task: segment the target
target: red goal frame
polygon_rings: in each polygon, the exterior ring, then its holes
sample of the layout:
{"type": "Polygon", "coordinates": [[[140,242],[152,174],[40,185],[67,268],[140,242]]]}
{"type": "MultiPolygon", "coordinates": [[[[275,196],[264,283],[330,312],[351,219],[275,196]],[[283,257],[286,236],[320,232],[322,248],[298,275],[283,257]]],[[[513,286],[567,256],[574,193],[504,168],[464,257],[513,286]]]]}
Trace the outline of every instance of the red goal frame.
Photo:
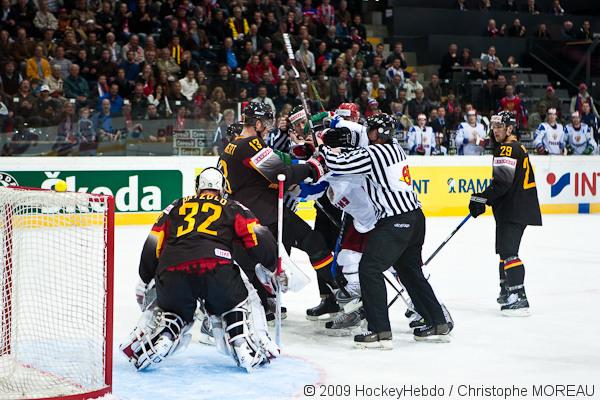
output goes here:
{"type": "MultiPolygon", "coordinates": [[[[97,398],[112,392],[113,337],[114,288],[114,248],[115,204],[113,195],[95,194],[88,194],[90,203],[103,201],[107,203],[106,222],[104,228],[105,241],[104,250],[104,260],[106,275],[104,285],[105,289],[104,334],[104,388],[93,391],[63,396],[37,398],[34,400],[84,400],[97,398]]],[[[5,266],[5,273],[7,277],[2,289],[9,294],[0,313],[0,323],[4,326],[11,323],[12,318],[11,289],[13,284],[12,279],[12,263],[9,261],[5,266]]],[[[7,235],[4,245],[6,260],[12,260],[13,245],[12,236],[12,212],[7,208],[7,235]]],[[[37,191],[56,192],[52,190],[19,186],[10,186],[11,189],[27,191],[37,191]]],[[[0,356],[10,354],[11,350],[10,338],[0,349],[0,356]]]]}

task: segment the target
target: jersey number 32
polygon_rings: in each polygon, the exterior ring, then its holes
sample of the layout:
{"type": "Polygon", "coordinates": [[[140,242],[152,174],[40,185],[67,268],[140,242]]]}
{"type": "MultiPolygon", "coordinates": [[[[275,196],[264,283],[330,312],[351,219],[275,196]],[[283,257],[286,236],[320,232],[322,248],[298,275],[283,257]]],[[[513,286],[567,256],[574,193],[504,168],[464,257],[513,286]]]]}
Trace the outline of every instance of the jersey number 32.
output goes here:
{"type": "Polygon", "coordinates": [[[210,229],[212,223],[219,219],[222,213],[222,208],[220,205],[207,202],[203,203],[200,209],[200,203],[192,202],[182,204],[179,210],[179,215],[184,217],[184,224],[177,228],[177,237],[185,235],[193,231],[195,226],[198,225],[196,229],[197,232],[213,236],[217,236],[217,231],[210,229]],[[202,213],[200,217],[196,218],[199,211],[202,213]]]}

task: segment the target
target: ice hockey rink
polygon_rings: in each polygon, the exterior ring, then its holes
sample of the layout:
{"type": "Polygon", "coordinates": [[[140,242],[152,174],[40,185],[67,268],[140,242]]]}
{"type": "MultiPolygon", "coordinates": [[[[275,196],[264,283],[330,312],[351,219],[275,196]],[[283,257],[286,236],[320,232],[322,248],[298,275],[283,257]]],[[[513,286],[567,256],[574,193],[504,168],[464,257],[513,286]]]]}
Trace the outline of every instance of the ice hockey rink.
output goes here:
{"type": "MultiPolygon", "coordinates": [[[[534,389],[547,384],[545,395],[557,385],[589,385],[582,387],[593,398],[600,398],[600,215],[585,215],[544,215],[544,227],[529,227],[525,232],[520,255],[526,266],[525,283],[533,314],[527,318],[509,318],[501,315],[495,299],[498,293],[498,260],[494,252],[494,221],[490,216],[469,220],[427,268],[434,290],[451,311],[455,324],[451,344],[415,343],[404,314],[405,306],[399,300],[390,308],[394,350],[388,351],[354,349],[351,336],[335,337],[325,335],[324,328],[304,319],[305,309],[316,305],[319,301],[316,283],[312,282],[302,292],[284,295],[284,304],[288,309],[288,318],[283,321],[283,357],[250,375],[235,366],[233,360],[194,340],[187,349],[164,362],[159,368],[138,374],[118,351],[118,344],[132,329],[139,315],[134,293],[139,257],[149,226],[126,226],[117,228],[115,240],[115,332],[114,399],[228,399],[347,398],[413,398],[421,388],[429,391],[425,398],[485,398],[477,395],[464,395],[469,385],[474,388],[508,387],[528,390],[510,398],[534,398],[534,389]]],[[[424,257],[428,256],[460,221],[460,217],[428,218],[424,257]]],[[[306,255],[293,251],[292,258],[310,273],[306,255]]],[[[388,299],[395,294],[388,289],[388,299]]]]}

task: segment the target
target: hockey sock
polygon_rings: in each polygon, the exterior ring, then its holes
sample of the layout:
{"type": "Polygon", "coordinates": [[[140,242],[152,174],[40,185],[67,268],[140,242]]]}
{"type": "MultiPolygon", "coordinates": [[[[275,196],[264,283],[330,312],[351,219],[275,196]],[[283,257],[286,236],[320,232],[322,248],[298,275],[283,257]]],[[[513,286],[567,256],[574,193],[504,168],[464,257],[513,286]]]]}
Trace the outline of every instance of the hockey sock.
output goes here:
{"type": "Polygon", "coordinates": [[[508,286],[508,288],[511,293],[515,293],[524,294],[524,283],[525,269],[522,261],[517,257],[511,257],[506,259],[504,266],[504,272],[505,270],[508,286]]]}
{"type": "Polygon", "coordinates": [[[505,260],[501,259],[500,258],[499,265],[499,278],[501,283],[505,281],[506,279],[506,274],[504,268],[505,260]]]}

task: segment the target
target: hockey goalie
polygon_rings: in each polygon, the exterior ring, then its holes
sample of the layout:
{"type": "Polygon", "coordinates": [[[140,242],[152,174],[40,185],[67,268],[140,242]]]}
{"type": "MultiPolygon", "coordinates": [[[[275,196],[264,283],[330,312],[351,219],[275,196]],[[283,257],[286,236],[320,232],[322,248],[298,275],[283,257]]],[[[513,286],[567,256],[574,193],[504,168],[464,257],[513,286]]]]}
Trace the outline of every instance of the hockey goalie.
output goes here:
{"type": "Polygon", "coordinates": [[[209,316],[218,350],[232,357],[239,366],[249,372],[279,355],[280,350],[268,335],[265,314],[255,290],[244,282],[243,273],[231,257],[233,240],[239,240],[257,264],[256,275],[266,287],[276,288],[280,284],[285,291],[285,277],[275,275],[277,255],[275,239],[250,211],[238,202],[222,198],[225,178],[217,168],[207,168],[196,178],[196,195],[178,199],[165,209],[153,227],[142,252],[139,274],[142,281],[136,293],[144,311],[134,330],[120,348],[136,369],[141,370],[160,363],[185,347],[191,339],[190,332],[198,302],[202,303],[209,316]],[[156,299],[151,298],[155,287],[156,299]]]}

